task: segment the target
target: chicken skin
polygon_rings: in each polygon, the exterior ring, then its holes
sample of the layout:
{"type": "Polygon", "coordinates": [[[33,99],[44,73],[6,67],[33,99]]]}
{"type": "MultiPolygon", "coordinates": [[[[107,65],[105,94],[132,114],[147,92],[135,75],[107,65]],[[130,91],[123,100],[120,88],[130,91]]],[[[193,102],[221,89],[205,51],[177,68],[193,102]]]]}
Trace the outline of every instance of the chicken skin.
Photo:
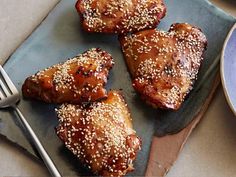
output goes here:
{"type": "Polygon", "coordinates": [[[135,160],[137,152],[141,149],[141,141],[132,127],[132,124],[130,114],[126,104],[120,92],[116,91],[109,91],[107,99],[100,102],[95,102],[89,105],[81,105],[83,106],[68,104],[64,104],[56,111],[59,119],[59,124],[56,130],[56,132],[60,139],[65,143],[66,147],[86,165],[95,174],[103,176],[123,176],[128,172],[133,170],[133,161],[135,160]]]}
{"type": "Polygon", "coordinates": [[[166,12],[166,8],[162,0],[78,0],[76,4],[76,8],[81,17],[81,21],[84,30],[88,32],[114,33],[125,33],[139,31],[145,29],[155,28],[159,23],[161,19],[165,16],[166,12]]]}
{"type": "Polygon", "coordinates": [[[94,48],[87,51],[86,52],[68,60],[66,62],[55,65],[44,70],[40,71],[34,75],[27,78],[22,87],[22,92],[24,97],[29,98],[33,98],[44,101],[50,103],[64,103],[64,102],[77,104],[85,102],[91,102],[99,100],[107,97],[107,93],[104,87],[106,83],[109,72],[113,65],[113,60],[110,54],[97,48],[94,48]]]}
{"type": "Polygon", "coordinates": [[[207,45],[207,41],[206,37],[199,28],[185,23],[180,24],[173,24],[168,32],[161,31],[154,29],[146,30],[125,36],[120,36],[120,41],[124,55],[127,64],[133,80],[133,87],[141,96],[146,102],[156,108],[172,109],[175,110],[179,109],[186,96],[191,90],[196,79],[203,58],[203,54],[207,45]]]}

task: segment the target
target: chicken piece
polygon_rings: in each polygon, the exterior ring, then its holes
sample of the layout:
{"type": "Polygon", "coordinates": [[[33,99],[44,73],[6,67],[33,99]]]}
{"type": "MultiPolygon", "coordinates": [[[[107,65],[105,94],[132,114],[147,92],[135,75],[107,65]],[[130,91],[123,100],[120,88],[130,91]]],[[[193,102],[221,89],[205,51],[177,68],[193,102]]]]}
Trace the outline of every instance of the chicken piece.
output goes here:
{"type": "Polygon", "coordinates": [[[91,102],[99,100],[107,97],[107,93],[104,86],[107,82],[107,78],[109,71],[113,65],[113,60],[110,54],[100,49],[93,48],[87,51],[86,52],[68,60],[66,62],[55,65],[44,70],[40,71],[34,75],[27,78],[22,87],[23,96],[27,98],[33,98],[44,101],[50,103],[64,103],[64,102],[77,104],[85,102],[91,102]]]}
{"type": "Polygon", "coordinates": [[[178,24],[173,24],[168,32],[160,31],[155,29],[142,31],[137,33],[125,36],[120,36],[120,41],[127,65],[132,76],[134,89],[137,91],[146,102],[156,108],[161,108],[177,110],[179,109],[186,96],[192,88],[197,76],[203,58],[203,54],[207,45],[207,41],[206,37],[199,28],[186,23],[178,24]]]}
{"type": "Polygon", "coordinates": [[[56,111],[59,118],[59,124],[56,130],[56,132],[60,139],[65,143],[66,147],[86,165],[95,174],[103,176],[123,176],[128,172],[133,170],[133,161],[135,160],[137,152],[141,149],[141,141],[132,127],[132,124],[130,114],[126,104],[120,92],[116,91],[110,91],[108,94],[108,98],[100,102],[95,102],[90,105],[84,105],[80,106],[78,105],[64,104],[56,111]]]}
{"type": "Polygon", "coordinates": [[[76,4],[76,8],[81,17],[82,25],[84,30],[88,32],[116,33],[125,33],[139,31],[143,29],[156,28],[160,21],[166,14],[166,8],[162,0],[78,0],[76,4]]]}

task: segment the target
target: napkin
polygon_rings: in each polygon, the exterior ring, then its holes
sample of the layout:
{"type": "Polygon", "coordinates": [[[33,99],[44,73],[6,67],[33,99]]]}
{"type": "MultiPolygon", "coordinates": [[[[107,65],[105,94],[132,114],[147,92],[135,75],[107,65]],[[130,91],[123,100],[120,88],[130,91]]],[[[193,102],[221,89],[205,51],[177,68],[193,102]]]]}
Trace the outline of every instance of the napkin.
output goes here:
{"type": "Polygon", "coordinates": [[[9,0],[1,0],[0,3],[0,64],[3,64],[20,44],[31,34],[34,29],[38,26],[51,10],[60,0],[9,0]]]}

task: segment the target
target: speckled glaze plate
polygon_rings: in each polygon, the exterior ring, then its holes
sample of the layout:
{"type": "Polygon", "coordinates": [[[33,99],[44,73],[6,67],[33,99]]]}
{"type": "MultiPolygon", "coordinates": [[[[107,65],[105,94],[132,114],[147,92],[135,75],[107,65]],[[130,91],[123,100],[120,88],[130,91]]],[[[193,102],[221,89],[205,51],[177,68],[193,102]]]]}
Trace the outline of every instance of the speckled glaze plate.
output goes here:
{"type": "MultiPolygon", "coordinates": [[[[166,111],[156,110],[143,103],[132,88],[130,77],[122,55],[116,35],[90,34],[86,33],[81,30],[80,21],[79,17],[74,7],[75,0],[62,0],[52,11],[49,15],[24,43],[17,49],[4,66],[7,72],[20,90],[25,78],[39,70],[62,61],[86,50],[93,47],[99,47],[111,53],[115,60],[115,65],[110,74],[107,89],[123,89],[123,93],[125,97],[132,114],[134,127],[141,138],[143,142],[142,150],[138,155],[135,165],[136,170],[128,175],[133,176],[144,176],[148,162],[150,147],[153,136],[163,136],[178,132],[188,125],[202,110],[202,108],[210,93],[214,92],[212,86],[216,78],[218,67],[219,55],[225,38],[229,30],[235,22],[235,19],[215,7],[207,1],[203,0],[166,0],[167,10],[167,16],[163,19],[158,27],[160,29],[168,30],[172,23],[181,22],[187,22],[200,27],[206,35],[208,39],[208,49],[198,77],[199,78],[194,87],[195,89],[191,92],[179,111],[166,111]]],[[[89,171],[82,167],[78,160],[66,149],[56,135],[54,129],[57,124],[57,119],[54,111],[55,105],[51,105],[36,101],[22,100],[19,105],[20,108],[30,124],[37,134],[48,152],[62,174],[66,176],[92,175],[89,171]]],[[[7,136],[11,140],[26,148],[30,153],[35,154],[29,143],[26,140],[20,130],[20,124],[12,119],[13,115],[7,110],[0,112],[0,133],[7,136]]]]}
{"type": "Polygon", "coordinates": [[[236,86],[236,80],[235,76],[236,66],[236,24],[235,24],[230,31],[225,41],[224,46],[222,51],[221,60],[221,78],[224,92],[228,103],[230,107],[236,116],[236,94],[235,90],[236,86]]]}

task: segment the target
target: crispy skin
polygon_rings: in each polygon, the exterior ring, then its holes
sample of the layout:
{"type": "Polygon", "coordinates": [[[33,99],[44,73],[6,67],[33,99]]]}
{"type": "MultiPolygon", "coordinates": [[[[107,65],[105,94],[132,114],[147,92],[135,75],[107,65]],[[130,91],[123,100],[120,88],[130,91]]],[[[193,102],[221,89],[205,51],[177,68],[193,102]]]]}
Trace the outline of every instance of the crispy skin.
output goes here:
{"type": "Polygon", "coordinates": [[[207,45],[207,39],[200,29],[194,26],[184,23],[181,24],[173,24],[168,32],[160,31],[155,29],[147,30],[130,35],[124,36],[120,36],[120,41],[127,64],[133,79],[133,87],[141,96],[145,101],[155,107],[178,110],[179,109],[186,96],[191,90],[201,64],[203,57],[202,57],[207,45]]]}
{"type": "Polygon", "coordinates": [[[162,0],[78,0],[76,4],[76,8],[81,17],[82,25],[84,30],[88,32],[116,33],[125,33],[139,31],[145,29],[155,28],[159,23],[161,19],[165,16],[166,12],[166,8],[162,0]]]}
{"type": "Polygon", "coordinates": [[[82,54],[70,59],[63,63],[55,65],[39,72],[34,75],[27,78],[22,87],[23,96],[27,98],[33,98],[44,101],[50,103],[63,103],[65,102],[77,104],[78,103],[94,101],[102,99],[108,97],[104,86],[106,84],[109,71],[113,65],[113,60],[110,54],[100,49],[93,48],[89,50],[82,54]]]}
{"type": "Polygon", "coordinates": [[[104,176],[123,176],[128,172],[133,170],[133,161],[135,160],[137,152],[141,149],[141,141],[133,129],[130,114],[124,99],[118,91],[109,91],[107,99],[101,102],[97,102],[90,105],[84,106],[65,104],[63,105],[56,111],[59,118],[59,124],[56,130],[56,132],[60,139],[65,143],[66,147],[76,155],[93,173],[104,176]]]}

